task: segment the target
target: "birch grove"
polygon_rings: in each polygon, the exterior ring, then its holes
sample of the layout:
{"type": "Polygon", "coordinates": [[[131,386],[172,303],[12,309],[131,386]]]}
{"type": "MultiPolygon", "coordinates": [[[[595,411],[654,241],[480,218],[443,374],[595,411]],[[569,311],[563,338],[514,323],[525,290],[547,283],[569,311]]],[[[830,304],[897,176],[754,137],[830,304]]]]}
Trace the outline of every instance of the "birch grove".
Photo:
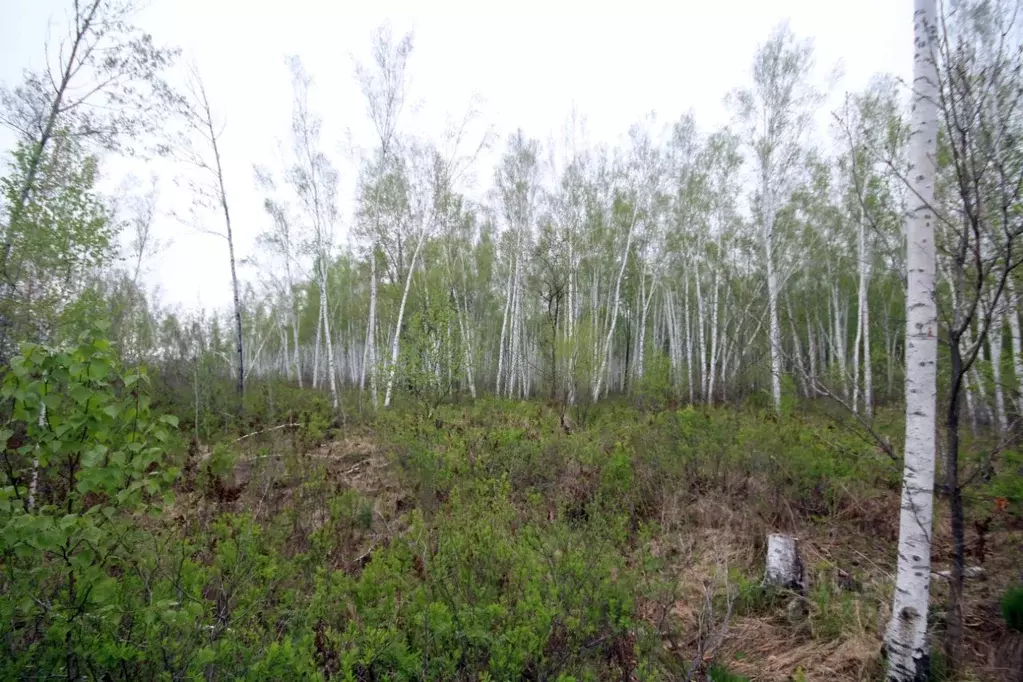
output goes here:
{"type": "MultiPolygon", "coordinates": [[[[571,406],[619,393],[640,397],[653,393],[673,404],[754,399],[780,410],[784,398],[832,397],[863,418],[902,400],[906,349],[901,327],[907,260],[901,248],[903,215],[916,205],[910,168],[908,88],[881,73],[861,91],[824,97],[812,46],[782,24],[753,51],[746,84],[725,98],[732,118],[708,128],[690,112],[669,120],[647,117],[615,141],[590,142],[580,113],[568,115],[561,140],[518,131],[495,143],[482,125],[425,133],[415,125],[413,35],[373,34],[368,59],[354,69],[372,144],[354,151],[355,195],[344,194],[333,140],[344,126],[307,102],[312,79],[293,62],[293,127],[281,131],[281,166],[257,169],[263,224],[238,226],[228,203],[222,141],[233,133],[214,120],[218,93],[196,85],[185,111],[185,139],[174,155],[201,171],[186,181],[204,215],[192,215],[192,225],[227,237],[231,316],[232,348],[217,350],[242,390],[246,379],[282,375],[299,386],[324,387],[339,407],[346,392],[365,392],[367,405],[392,405],[396,395],[418,390],[404,369],[414,359],[402,352],[409,334],[425,332],[408,347],[444,349],[429,361],[433,385],[470,398],[485,391],[520,400],[543,394],[571,406]],[[263,235],[247,272],[232,253],[237,229],[263,235]],[[464,149],[484,139],[492,154],[452,156],[459,134],[464,149]],[[244,280],[251,275],[259,283],[250,294],[244,280]],[[441,327],[424,322],[429,309],[441,327]]],[[[955,399],[973,432],[991,427],[1009,434],[1023,410],[1023,340],[1016,266],[1019,145],[1017,18],[1012,0],[977,1],[943,9],[938,55],[939,130],[957,130],[938,159],[937,303],[961,357],[955,399]]],[[[26,139],[5,192],[12,209],[4,251],[9,279],[1,323],[45,331],[53,322],[33,312],[65,299],[80,271],[50,260],[18,223],[75,159],[87,158],[89,139],[116,146],[128,136],[63,82],[83,70],[126,69],[111,86],[137,81],[146,86],[122,96],[135,109],[141,92],[160,87],[159,72],[175,55],[95,34],[92,16],[108,5],[84,3],[66,56],[52,76],[4,93],[4,116],[26,139]],[[73,47],[102,38],[131,53],[120,66],[96,64],[73,47]]],[[[159,334],[134,334],[136,357],[159,355],[159,334]]],[[[131,120],[131,129],[152,126],[152,111],[131,120]]]]}
{"type": "MultiPolygon", "coordinates": [[[[66,462],[24,440],[29,433],[67,436],[57,374],[18,374],[37,359],[15,355],[19,344],[63,357],[69,330],[111,314],[90,359],[73,363],[87,390],[138,398],[143,392],[108,378],[108,350],[133,368],[155,367],[154,380],[189,423],[185,497],[227,506],[243,494],[268,505],[309,496],[272,495],[261,477],[295,468],[270,446],[247,461],[238,491],[219,472],[221,453],[289,441],[297,454],[323,444],[323,459],[331,486],[349,496],[358,517],[343,553],[362,552],[345,585],[373,576],[379,552],[416,551],[410,586],[431,585],[426,563],[461,546],[436,543],[442,523],[458,522],[461,498],[447,493],[496,475],[533,526],[574,536],[618,503],[614,491],[628,487],[613,535],[631,544],[626,568],[655,545],[665,567],[681,555],[662,541],[684,506],[709,494],[769,493],[745,510],[797,559],[794,535],[831,519],[877,529],[872,602],[891,599],[884,633],[858,622],[858,637],[883,639],[884,661],[856,660],[860,673],[902,682],[931,680],[937,650],[946,679],[966,679],[976,643],[979,591],[989,612],[996,579],[972,590],[968,578],[999,569],[983,561],[1019,522],[1019,447],[1023,408],[1023,0],[907,1],[906,51],[913,40],[912,81],[882,72],[849,87],[786,22],[747,47],[749,68],[722,93],[717,121],[704,110],[647,113],[609,133],[603,111],[597,137],[574,108],[554,133],[530,126],[493,128],[485,99],[471,96],[461,117],[440,114],[416,86],[415,36],[378,28],[344,84],[337,68],[314,79],[297,55],[285,60],[291,95],[268,136],[272,160],[237,171],[245,126],[223,126],[223,95],[193,67],[183,97],[162,79],[178,52],[157,49],[127,23],[132,0],[72,2],[71,31],[42,71],[27,71],[22,86],[0,88],[0,123],[17,137],[0,182],[0,365],[8,365],[8,404],[41,410],[28,421],[12,412],[5,472],[18,514],[50,514],[55,494],[108,499],[70,485],[86,455],[108,467],[106,441],[66,462]],[[137,205],[102,196],[101,154],[136,146],[136,135],[166,121],[168,138],[157,141],[188,199],[170,215],[197,231],[223,238],[216,275],[229,304],[224,310],[172,310],[143,287],[161,213],[155,189],[137,205]],[[374,492],[350,487],[349,474],[392,492],[383,430],[393,426],[401,476],[423,484],[387,508],[364,504],[374,492]],[[536,467],[549,467],[549,492],[570,487],[578,507],[533,507],[531,486],[536,467]],[[349,438],[376,439],[368,457],[348,465],[346,458],[349,438]],[[122,224],[136,231],[130,249],[117,249],[122,224]],[[323,92],[345,95],[345,107],[322,107],[323,92]],[[488,456],[511,443],[522,462],[488,456]],[[629,422],[613,440],[604,427],[619,416],[629,422]],[[256,199],[236,189],[250,170],[256,199]],[[427,514],[387,527],[422,503],[427,514]],[[393,533],[426,533],[406,548],[393,533]]],[[[830,617],[867,597],[832,599],[858,580],[837,551],[823,568],[784,583],[804,592],[786,608],[789,619],[806,621],[815,652],[856,650],[818,646],[830,617]]],[[[681,656],[669,629],[647,630],[626,611],[586,634],[597,655],[629,678],[637,645],[681,656]]],[[[304,643],[331,675],[339,630],[324,621],[304,643]]],[[[552,677],[542,637],[529,670],[552,677]]],[[[685,678],[712,673],[702,648],[685,678]]],[[[71,394],[85,414],[123,417],[71,394]]],[[[726,584],[727,619],[763,616],[732,613],[732,587],[726,584]]],[[[718,608],[717,588],[707,582],[707,610],[718,608]]],[[[403,620],[436,635],[432,618],[403,620]]],[[[46,607],[37,599],[20,601],[19,610],[46,607]]],[[[546,633],[560,638],[560,615],[546,633]]],[[[823,550],[814,531],[804,545],[823,550]]]]}

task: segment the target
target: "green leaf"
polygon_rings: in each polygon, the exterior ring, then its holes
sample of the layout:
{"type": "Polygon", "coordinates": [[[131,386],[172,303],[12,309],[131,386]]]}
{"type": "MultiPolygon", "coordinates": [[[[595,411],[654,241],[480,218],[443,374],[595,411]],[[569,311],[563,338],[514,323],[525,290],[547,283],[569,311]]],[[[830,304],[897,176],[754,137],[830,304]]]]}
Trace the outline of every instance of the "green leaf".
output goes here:
{"type": "Polygon", "coordinates": [[[106,378],[109,368],[109,364],[106,360],[97,358],[90,361],[89,368],[89,379],[98,380],[106,378]]]}
{"type": "Polygon", "coordinates": [[[78,384],[71,388],[69,392],[72,398],[80,405],[85,405],[93,395],[93,391],[84,385],[78,384]]]}

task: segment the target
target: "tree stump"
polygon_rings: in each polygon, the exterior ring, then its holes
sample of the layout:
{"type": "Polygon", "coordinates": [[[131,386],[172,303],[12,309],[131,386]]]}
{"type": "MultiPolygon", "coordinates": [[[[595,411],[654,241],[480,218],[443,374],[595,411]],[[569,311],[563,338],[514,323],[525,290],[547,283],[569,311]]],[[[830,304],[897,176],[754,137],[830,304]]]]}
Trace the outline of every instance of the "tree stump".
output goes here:
{"type": "Polygon", "coordinates": [[[799,555],[796,537],[782,534],[768,534],[768,541],[764,584],[768,586],[780,587],[794,590],[802,594],[805,588],[804,573],[803,565],[799,555]]]}

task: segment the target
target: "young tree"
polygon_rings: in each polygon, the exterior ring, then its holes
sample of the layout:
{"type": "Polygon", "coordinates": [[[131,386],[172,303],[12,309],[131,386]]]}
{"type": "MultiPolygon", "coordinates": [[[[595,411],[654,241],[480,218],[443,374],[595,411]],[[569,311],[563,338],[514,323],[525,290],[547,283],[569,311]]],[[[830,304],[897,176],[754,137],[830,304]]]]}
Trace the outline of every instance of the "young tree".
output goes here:
{"type": "Polygon", "coordinates": [[[205,227],[197,216],[196,227],[206,233],[223,238],[227,241],[232,288],[235,330],[236,380],[239,413],[243,406],[245,379],[243,343],[242,309],[231,218],[225,184],[221,153],[221,143],[224,127],[216,123],[207,93],[198,70],[193,66],[189,73],[188,95],[182,105],[182,116],[188,127],[188,135],[181,146],[181,155],[184,160],[199,170],[201,179],[189,183],[198,208],[209,211],[217,210],[223,213],[224,225],[223,230],[205,227]]]}
{"type": "Polygon", "coordinates": [[[509,243],[506,297],[498,348],[498,368],[496,392],[501,393],[502,379],[509,397],[513,397],[516,382],[526,362],[522,356],[525,343],[523,317],[524,276],[523,257],[531,248],[539,191],[539,143],[535,140],[527,139],[519,129],[509,140],[508,149],[498,169],[495,180],[500,199],[500,204],[511,238],[509,243]],[[509,369],[505,380],[504,367],[509,369]]]}
{"type": "MultiPolygon", "coordinates": [[[[61,156],[61,149],[85,150],[89,146],[132,152],[141,134],[156,128],[176,98],[161,76],[173,62],[179,51],[154,47],[151,37],[128,22],[137,4],[132,0],[74,0],[69,30],[54,58],[47,54],[46,66],[39,72],[25,71],[23,83],[12,89],[0,88],[0,123],[16,134],[19,147],[17,186],[9,189],[0,255],[0,273],[5,277],[0,286],[0,297],[7,299],[15,292],[16,284],[8,272],[14,248],[24,243],[14,238],[34,194],[45,180],[45,168],[61,156]]],[[[5,356],[9,348],[9,321],[0,317],[0,354],[5,356]]]]}
{"type": "Polygon", "coordinates": [[[780,210],[789,200],[794,189],[802,155],[803,138],[820,97],[809,83],[813,65],[813,51],[810,43],[797,41],[787,24],[781,24],[773,33],[767,43],[759,48],[754,60],[752,88],[735,91],[732,99],[744,131],[745,141],[752,155],[757,175],[757,189],[753,199],[766,271],[772,399],[776,410],[781,410],[782,342],[778,308],[782,277],[778,270],[779,246],[776,221],[780,210]]]}
{"type": "Polygon", "coordinates": [[[1023,173],[1023,130],[1019,75],[1023,69],[1023,54],[1019,46],[1019,15],[1023,7],[1015,0],[979,0],[953,4],[941,18],[936,51],[938,64],[938,114],[944,133],[939,140],[939,164],[934,211],[940,218],[936,240],[940,260],[948,275],[949,300],[939,300],[950,356],[950,386],[944,405],[944,492],[948,497],[954,552],[946,620],[944,651],[947,663],[954,671],[959,663],[959,645],[962,635],[962,595],[966,553],[963,490],[991,466],[990,460],[966,474],[960,472],[960,410],[967,379],[982,390],[987,378],[976,371],[985,345],[989,347],[997,430],[1007,430],[1007,420],[999,377],[1007,285],[1021,261],[1019,242],[1023,229],[1019,219],[1023,173]]]}
{"type": "Polygon", "coordinates": [[[936,434],[936,372],[938,335],[935,296],[935,241],[933,201],[938,131],[938,84],[936,40],[937,20],[935,0],[915,0],[914,27],[914,65],[910,185],[912,210],[907,220],[906,363],[905,393],[906,417],[904,460],[896,584],[891,618],[885,634],[888,680],[900,682],[922,682],[929,678],[929,649],[927,626],[931,557],[936,434]]]}
{"type": "Polygon", "coordinates": [[[6,234],[17,246],[8,259],[5,283],[9,287],[8,294],[0,300],[0,311],[7,329],[18,341],[57,342],[59,336],[81,331],[82,311],[76,309],[79,299],[103,267],[113,262],[117,252],[116,245],[117,225],[113,215],[102,203],[95,188],[97,165],[96,157],[88,156],[75,140],[63,140],[60,144],[51,146],[41,161],[31,149],[22,145],[15,149],[8,174],[0,178],[0,199],[9,206],[17,206],[28,175],[34,172],[33,190],[18,211],[18,218],[8,224],[6,234]]]}
{"type": "Polygon", "coordinates": [[[314,259],[315,283],[319,290],[319,328],[326,347],[327,371],[333,407],[336,411],[340,408],[334,347],[330,328],[328,274],[333,258],[335,231],[338,216],[337,201],[339,175],[319,146],[322,121],[309,110],[309,88],[312,82],[298,58],[293,56],[289,61],[292,77],[294,100],[292,127],[295,162],[289,172],[288,178],[299,198],[312,229],[312,240],[309,246],[314,259]]]}
{"type": "Polygon", "coordinates": [[[864,93],[847,95],[842,111],[835,115],[836,127],[843,150],[837,158],[841,211],[855,227],[856,237],[858,291],[857,296],[857,319],[853,355],[853,391],[851,407],[859,411],[861,394],[864,414],[869,419],[873,410],[873,380],[871,364],[871,321],[869,307],[870,289],[875,257],[875,244],[898,235],[898,208],[895,184],[901,182],[883,160],[900,158],[905,137],[895,81],[889,78],[876,78],[864,93]],[[860,378],[862,356],[862,383],[860,378]]]}
{"type": "Polygon", "coordinates": [[[381,191],[384,179],[391,170],[395,152],[397,123],[404,106],[408,91],[407,63],[413,48],[413,37],[411,32],[395,43],[388,27],[380,27],[375,34],[372,47],[373,62],[371,66],[357,65],[356,74],[367,102],[368,113],[376,131],[379,143],[374,160],[364,169],[361,183],[364,202],[373,202],[372,210],[367,211],[369,224],[362,226],[363,231],[370,231],[370,290],[369,313],[366,337],[366,368],[369,372],[372,403],[377,406],[377,363],[376,340],[377,316],[377,262],[378,236],[382,228],[381,191]]]}
{"type": "MultiPolygon", "coordinates": [[[[297,234],[285,204],[274,196],[276,189],[276,184],[269,172],[264,169],[256,168],[256,183],[269,195],[264,200],[264,208],[272,222],[272,226],[258,237],[258,241],[269,248],[280,257],[284,264],[285,274],[283,285],[283,302],[287,309],[286,318],[291,327],[293,343],[292,365],[299,388],[303,387],[303,378],[301,360],[298,288],[295,279],[293,269],[297,264],[301,235],[297,234]]],[[[284,346],[288,341],[285,335],[284,346]]]]}

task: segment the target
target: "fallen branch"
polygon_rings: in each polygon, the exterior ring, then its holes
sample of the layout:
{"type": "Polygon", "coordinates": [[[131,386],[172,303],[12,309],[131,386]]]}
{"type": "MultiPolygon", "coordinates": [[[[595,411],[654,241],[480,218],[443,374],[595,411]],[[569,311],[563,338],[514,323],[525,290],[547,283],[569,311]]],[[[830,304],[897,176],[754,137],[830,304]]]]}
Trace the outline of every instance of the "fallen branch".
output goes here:
{"type": "Polygon", "coordinates": [[[296,427],[299,425],[295,423],[291,423],[287,424],[283,424],[259,431],[253,432],[242,436],[231,442],[235,443],[254,436],[261,435],[266,433],[284,428],[292,427],[296,427]]]}

